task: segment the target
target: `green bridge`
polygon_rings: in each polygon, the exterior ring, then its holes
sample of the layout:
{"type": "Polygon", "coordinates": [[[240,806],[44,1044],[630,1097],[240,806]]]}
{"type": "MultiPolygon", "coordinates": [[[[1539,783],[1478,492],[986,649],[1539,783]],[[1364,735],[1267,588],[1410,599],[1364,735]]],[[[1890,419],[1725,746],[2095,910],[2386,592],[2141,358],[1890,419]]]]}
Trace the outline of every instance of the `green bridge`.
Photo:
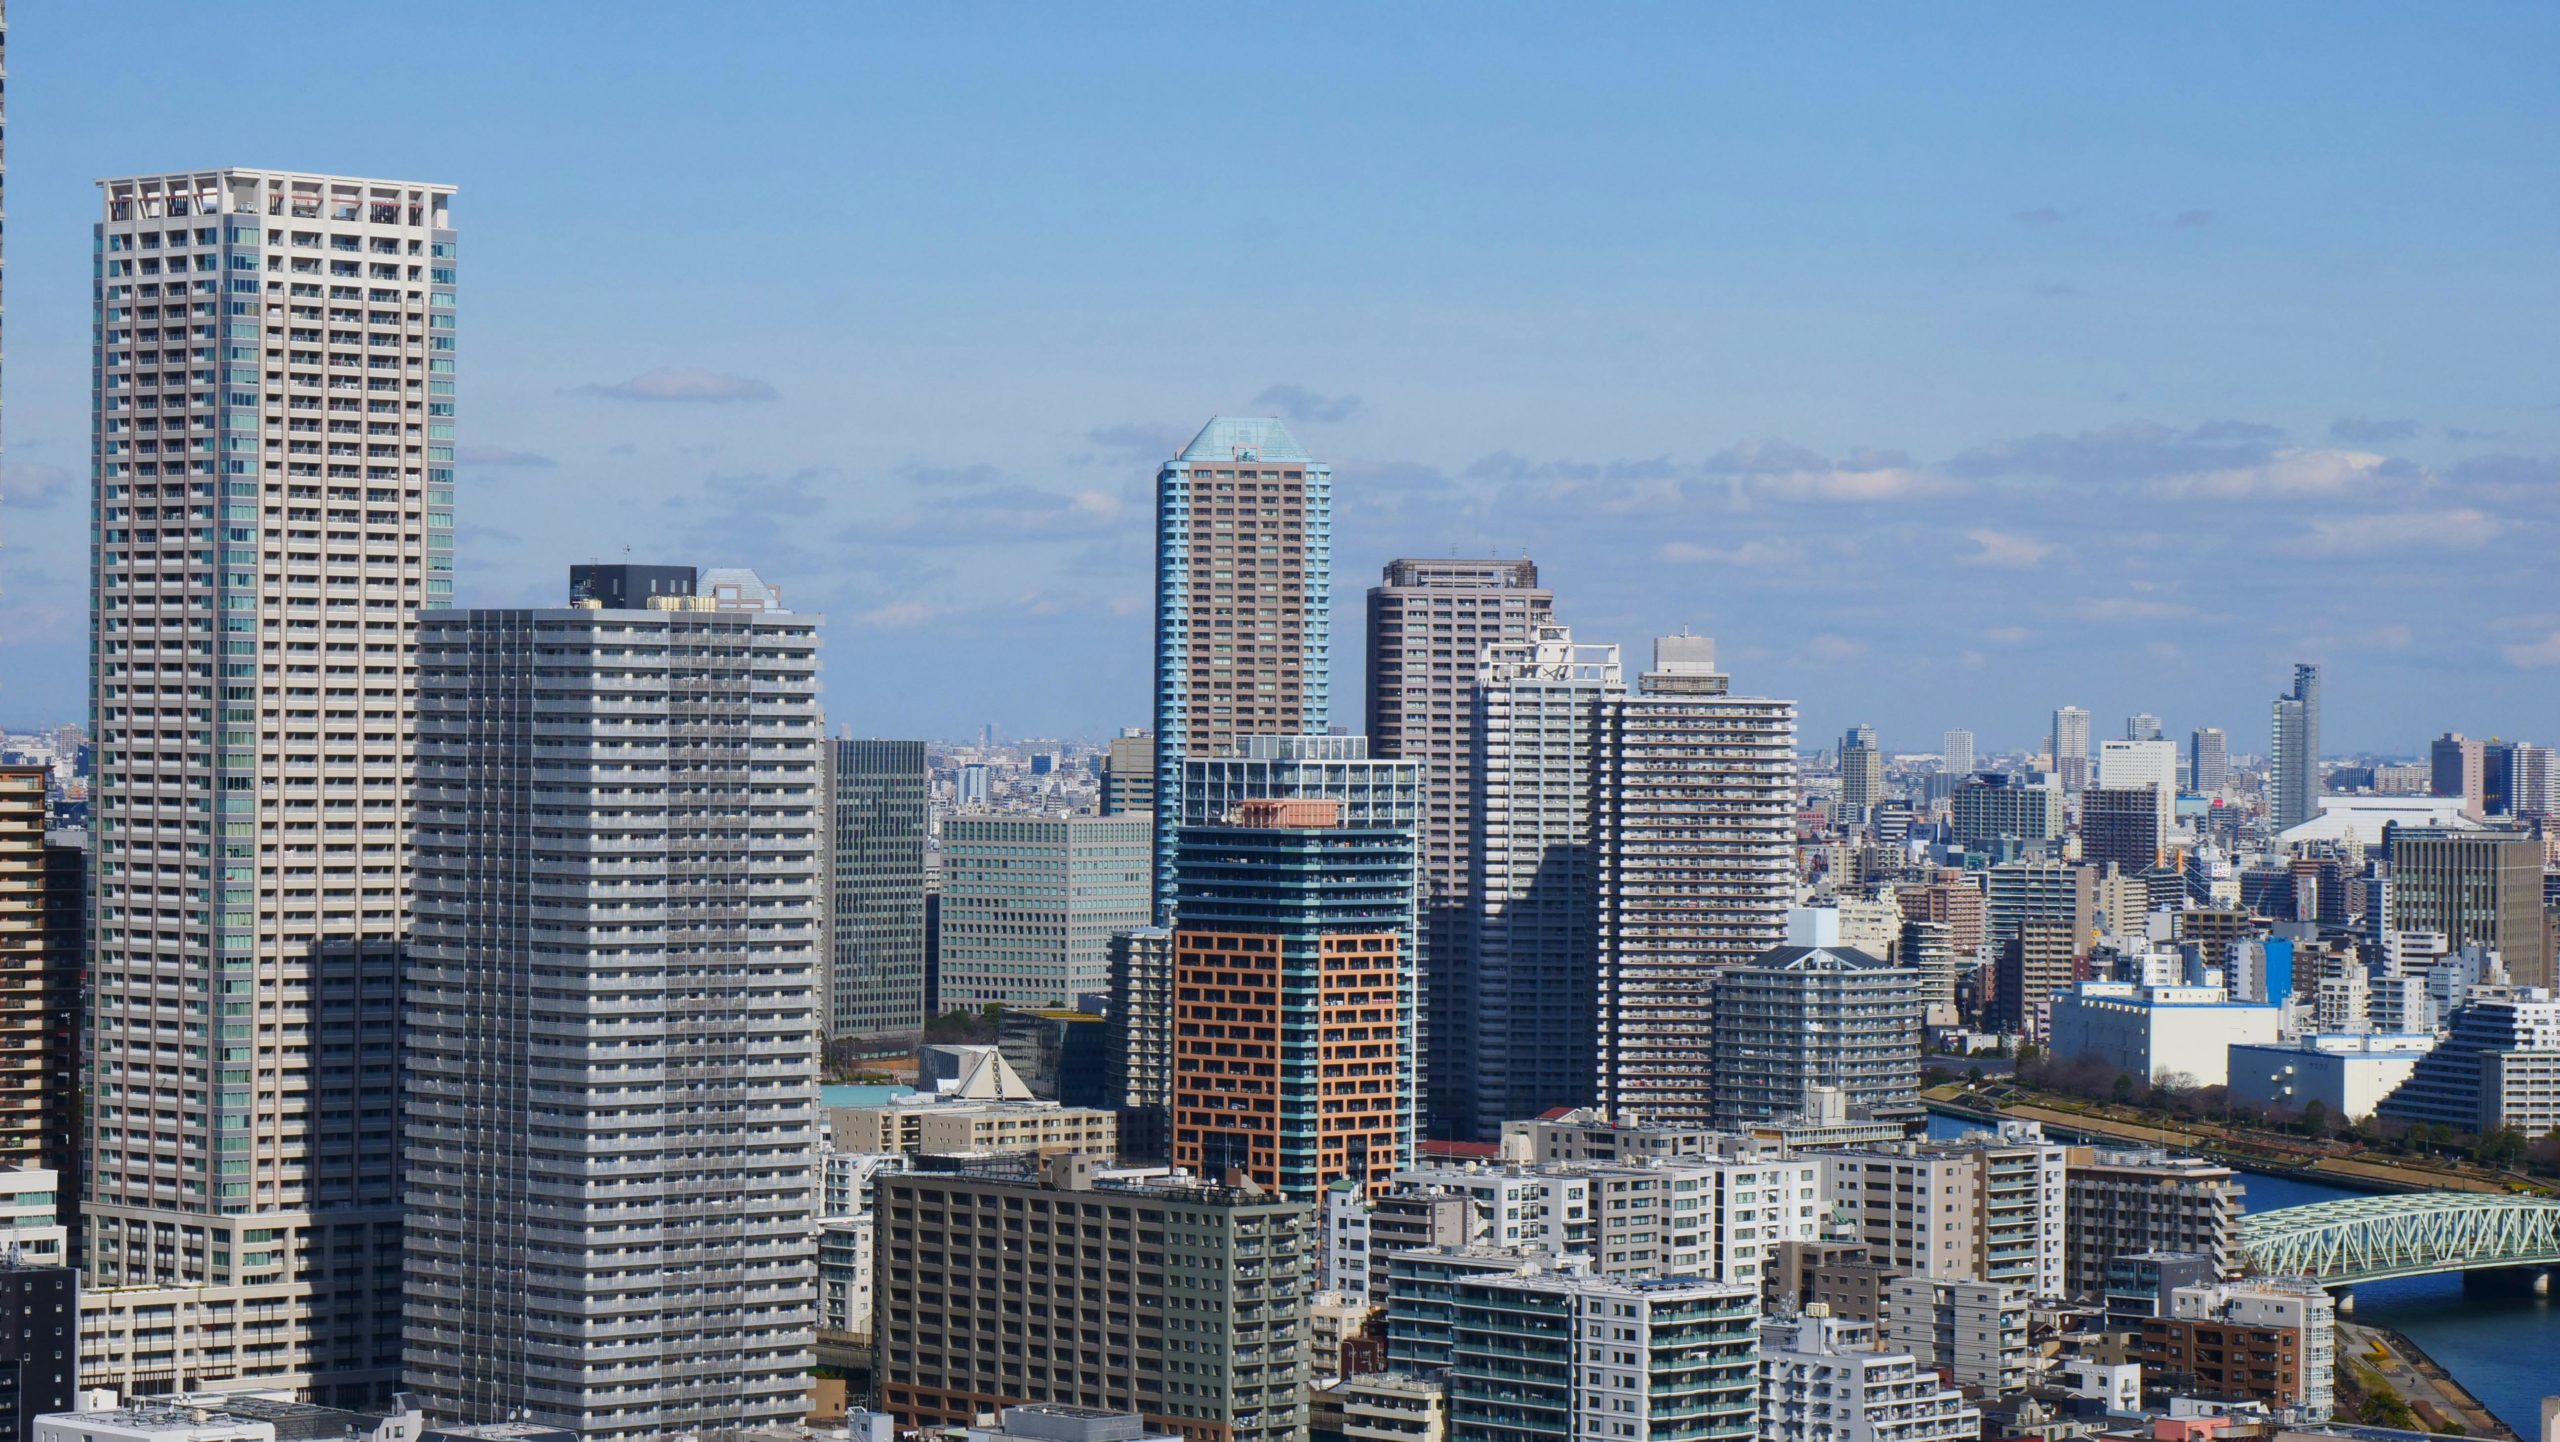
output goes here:
{"type": "Polygon", "coordinates": [[[2304,1275],[2334,1287],[2433,1273],[2560,1265],[2560,1198],[2509,1196],[2439,1191],[2352,1199],[2277,1209],[2243,1217],[2239,1244],[2254,1272],[2270,1275],[2304,1275]]]}

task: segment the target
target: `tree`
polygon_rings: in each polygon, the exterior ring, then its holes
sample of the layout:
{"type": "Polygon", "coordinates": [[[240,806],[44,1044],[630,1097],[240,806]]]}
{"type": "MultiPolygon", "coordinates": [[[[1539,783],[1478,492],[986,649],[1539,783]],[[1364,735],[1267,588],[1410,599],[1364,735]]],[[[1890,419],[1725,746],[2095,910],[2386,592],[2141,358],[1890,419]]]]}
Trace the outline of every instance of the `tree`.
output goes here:
{"type": "Polygon", "coordinates": [[[2134,1099],[2136,1092],[2134,1079],[2128,1074],[2118,1074],[2110,1091],[2111,1099],[2120,1104],[2130,1104],[2134,1099]]]}
{"type": "Polygon", "coordinates": [[[2315,1097],[2307,1102],[2303,1110],[2302,1122],[2305,1134],[2314,1140],[2325,1140],[2329,1134],[2331,1126],[2330,1110],[2323,1099],[2315,1097]]]}

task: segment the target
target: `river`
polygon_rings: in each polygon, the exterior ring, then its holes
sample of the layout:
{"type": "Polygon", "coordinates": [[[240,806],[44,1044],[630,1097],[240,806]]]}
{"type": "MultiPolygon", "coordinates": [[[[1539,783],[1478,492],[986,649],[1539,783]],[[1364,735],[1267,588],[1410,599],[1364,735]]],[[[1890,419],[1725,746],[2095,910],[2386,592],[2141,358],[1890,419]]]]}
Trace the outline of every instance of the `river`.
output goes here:
{"type": "MultiPolygon", "coordinates": [[[[2541,1398],[2560,1388],[2560,1310],[2551,1299],[2481,1278],[2468,1284],[2459,1274],[2400,1279],[2355,1287],[2353,1321],[2396,1330],[2411,1339],[2522,1438],[2538,1437],[2541,1398]]],[[[2341,1199],[2365,1193],[2287,1176],[2247,1172],[2245,1210],[2255,1212],[2341,1199]]],[[[1932,1113],[1929,1126],[1931,1137],[1951,1137],[1986,1128],[1961,1118],[1932,1113]]]]}

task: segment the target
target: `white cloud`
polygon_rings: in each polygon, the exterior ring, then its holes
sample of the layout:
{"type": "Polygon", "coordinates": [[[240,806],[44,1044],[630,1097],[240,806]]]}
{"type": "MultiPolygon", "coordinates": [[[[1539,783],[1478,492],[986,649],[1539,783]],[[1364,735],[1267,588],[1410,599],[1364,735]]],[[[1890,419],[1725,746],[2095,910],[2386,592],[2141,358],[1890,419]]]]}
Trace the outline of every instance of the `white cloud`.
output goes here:
{"type": "Polygon", "coordinates": [[[2498,519],[2474,508],[2460,508],[2451,510],[2320,517],[2308,521],[2301,535],[2286,544],[2284,550],[2310,555],[2357,555],[2408,549],[2476,549],[2494,539],[2504,527],[2498,519]]]}
{"type": "Polygon", "coordinates": [[[2383,455],[2362,451],[2290,448],[2278,451],[2261,463],[2164,476],[2149,482],[2153,492],[2170,497],[2231,498],[2254,496],[2333,496],[2369,487],[2391,475],[2414,470],[2383,455]]]}
{"type": "Polygon", "coordinates": [[[2539,641],[2506,645],[2501,648],[2510,662],[2517,667],[2535,669],[2560,666],[2560,629],[2555,629],[2539,641]]]}
{"type": "Polygon", "coordinates": [[[1984,640],[2003,645],[2019,644],[2031,639],[2033,633],[2027,628],[2013,625],[1994,628],[1984,631],[1982,635],[1984,640]]]}
{"type": "Polygon", "coordinates": [[[778,391],[764,380],[696,368],[656,369],[617,383],[593,383],[575,388],[571,393],[642,402],[720,403],[778,400],[778,391]]]}
{"type": "Polygon", "coordinates": [[[1868,645],[1837,634],[1825,633],[1813,636],[1807,645],[1807,653],[1814,659],[1826,662],[1841,662],[1859,659],[1868,653],[1868,645]]]}
{"type": "Polygon", "coordinates": [[[1959,559],[1965,565],[2019,569],[2031,568],[2040,564],[2057,550],[2056,545],[2026,536],[1987,529],[1967,531],[1967,537],[1980,549],[1959,559]]]}
{"type": "Polygon", "coordinates": [[[1684,563],[1707,563],[1746,567],[1792,565],[1800,559],[1800,551],[1787,543],[1753,538],[1731,547],[1720,548],[1686,541],[1667,542],[1659,549],[1663,560],[1684,563]]]}
{"type": "Polygon", "coordinates": [[[906,629],[925,624],[943,615],[942,609],[921,602],[905,601],[887,604],[857,614],[852,618],[857,625],[880,630],[906,629]]]}

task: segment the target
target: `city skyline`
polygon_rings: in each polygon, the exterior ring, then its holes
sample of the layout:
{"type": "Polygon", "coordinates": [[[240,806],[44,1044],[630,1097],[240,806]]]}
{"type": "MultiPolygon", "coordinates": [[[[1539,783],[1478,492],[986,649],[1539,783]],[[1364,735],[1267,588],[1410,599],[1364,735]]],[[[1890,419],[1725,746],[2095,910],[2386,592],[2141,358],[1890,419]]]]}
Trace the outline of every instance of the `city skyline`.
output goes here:
{"type": "MultiPolygon", "coordinates": [[[[1363,123],[1257,98],[1187,128],[1154,126],[1137,77],[1212,38],[1184,17],[1133,26],[1111,43],[1039,17],[968,42],[991,61],[957,88],[898,73],[897,56],[956,39],[948,19],[761,12],[666,46],[677,10],[641,5],[610,35],[558,16],[456,26],[450,65],[473,87],[450,127],[287,137],[255,108],[176,117],[184,61],[217,18],[168,6],[139,50],[95,11],[22,13],[12,248],[10,466],[0,505],[0,724],[23,729],[81,714],[87,213],[96,176],[229,159],[453,180],[479,231],[456,550],[459,604],[528,604],[573,560],[717,555],[757,567],[842,627],[830,721],[867,734],[956,734],[994,715],[1013,729],[1096,735],[1146,721],[1148,476],[1210,414],[1275,413],[1336,472],[1334,708],[1355,704],[1360,590],[1392,556],[1533,554],[1583,638],[1627,646],[1693,624],[1823,738],[1870,720],[1893,751],[1959,726],[2004,750],[2059,704],[2221,729],[2255,752],[2263,706],[2297,660],[2323,665],[2329,749],[2415,753],[2436,730],[2532,736],[2560,676],[2560,620],[2535,593],[2560,429],[2518,318],[2552,299],[2537,260],[2552,198],[2477,186],[2476,174],[2527,166],[2554,102],[2525,64],[2553,22],[2530,14],[2444,16],[2430,45],[2381,23],[2312,36],[2277,12],[2215,18],[2223,45],[2152,125],[2054,63],[2065,54],[2118,83],[2181,27],[2175,16],[2037,18],[1982,46],[1883,18],[1834,56],[1816,27],[1778,16],[1663,16],[1647,36],[1558,46],[1538,21],[1452,33],[1389,24],[1365,50],[1242,26],[1259,56],[1321,75],[1320,100],[1396,80],[1403,103],[1363,123]],[[674,137],[636,120],[700,59],[741,66],[759,100],[674,137]],[[1363,236],[1222,221],[1146,234],[1128,215],[1248,204],[1360,213],[1363,236]],[[778,280],[702,259],[830,238],[848,264],[778,280]],[[1639,107],[1640,81],[1705,45],[1731,57],[1725,84],[1639,107]],[[583,152],[574,205],[518,137],[570,117],[583,152]],[[1816,55],[1876,83],[1847,105],[1784,88],[1816,55]],[[1608,160],[1587,175],[1557,174],[1543,135],[1571,131],[1608,160]],[[1913,58],[1957,93],[2017,97],[1962,110],[1896,74],[1913,58]],[[840,678],[931,668],[942,685],[852,690],[840,678]],[[1849,144],[1889,119],[1928,163],[1849,144]],[[2318,144],[2236,121],[2264,107],[2299,117],[2318,144]],[[1488,222],[1527,207],[1549,218],[1532,240],[1488,222]],[[2028,136],[2009,107],[2032,102],[2065,118],[2028,136]],[[1032,249],[1016,229],[1026,208],[1056,216],[1032,249]],[[72,79],[112,68],[135,82],[112,92],[72,79]],[[2465,108],[2409,99],[2453,82],[2465,108]]],[[[365,106],[363,66],[314,66],[304,84],[316,110],[365,106]]],[[[361,14],[319,27],[352,55],[391,32],[361,14]]]]}

